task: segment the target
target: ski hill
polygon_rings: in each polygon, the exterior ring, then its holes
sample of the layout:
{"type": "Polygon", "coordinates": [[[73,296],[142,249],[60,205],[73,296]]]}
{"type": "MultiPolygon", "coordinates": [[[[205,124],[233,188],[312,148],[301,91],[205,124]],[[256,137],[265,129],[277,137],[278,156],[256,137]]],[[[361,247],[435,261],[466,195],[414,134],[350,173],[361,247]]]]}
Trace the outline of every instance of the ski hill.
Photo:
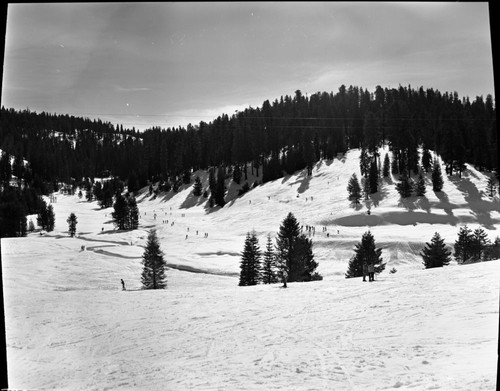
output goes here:
{"type": "MultiPolygon", "coordinates": [[[[9,383],[9,388],[88,390],[121,389],[130,390],[269,390],[279,389],[316,390],[375,390],[394,389],[491,390],[495,388],[498,332],[498,289],[499,261],[424,270],[419,252],[437,231],[453,247],[460,226],[483,227],[493,241],[500,226],[500,205],[497,198],[491,199],[484,195],[488,176],[468,165],[461,178],[444,176],[443,192],[434,194],[428,173],[426,196],[401,199],[395,189],[396,177],[382,180],[379,192],[355,207],[347,198],[347,182],[354,172],[360,179],[359,150],[351,150],[335,159],[316,163],[309,177],[305,170],[256,187],[238,197],[240,186],[228,181],[225,207],[208,208],[206,198],[192,196],[192,186],[182,186],[179,192],[152,195],[144,188],[137,197],[140,214],[140,229],[123,232],[115,230],[111,217],[112,208],[103,209],[78,197],[57,194],[53,205],[56,217],[55,230],[49,233],[32,233],[26,238],[2,239],[2,261],[9,383]],[[256,231],[262,250],[269,234],[273,239],[287,213],[292,212],[304,228],[312,227],[313,250],[323,281],[289,284],[289,289],[280,289],[280,284],[238,288],[240,256],[247,232],[256,231]],[[367,230],[371,231],[387,265],[373,284],[343,277],[354,248],[367,230]],[[161,291],[141,291],[141,258],[149,229],[156,229],[167,264],[168,289],[161,291]],[[68,238],[66,219],[72,211],[78,217],[77,238],[68,238]],[[120,278],[124,280],[128,291],[121,291],[120,278]]],[[[201,177],[204,188],[208,188],[208,173],[200,171],[193,174],[201,177]]],[[[248,175],[250,188],[258,177],[248,175]]]]}

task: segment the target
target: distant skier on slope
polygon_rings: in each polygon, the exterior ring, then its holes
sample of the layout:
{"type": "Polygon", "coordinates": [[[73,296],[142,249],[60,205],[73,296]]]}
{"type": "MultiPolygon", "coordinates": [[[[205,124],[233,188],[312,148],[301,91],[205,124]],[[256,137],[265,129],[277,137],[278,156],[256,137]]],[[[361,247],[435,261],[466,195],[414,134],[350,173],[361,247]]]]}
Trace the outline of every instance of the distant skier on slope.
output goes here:
{"type": "Polygon", "coordinates": [[[283,288],[287,288],[287,282],[288,274],[286,270],[287,269],[283,269],[282,273],[283,285],[284,283],[283,288]]]}
{"type": "Polygon", "coordinates": [[[366,261],[364,262],[363,263],[362,269],[363,275],[363,282],[366,282],[366,277],[368,273],[368,265],[366,261]]]}
{"type": "Polygon", "coordinates": [[[126,290],[124,280],[122,279],[121,278],[122,290],[126,290]]]}

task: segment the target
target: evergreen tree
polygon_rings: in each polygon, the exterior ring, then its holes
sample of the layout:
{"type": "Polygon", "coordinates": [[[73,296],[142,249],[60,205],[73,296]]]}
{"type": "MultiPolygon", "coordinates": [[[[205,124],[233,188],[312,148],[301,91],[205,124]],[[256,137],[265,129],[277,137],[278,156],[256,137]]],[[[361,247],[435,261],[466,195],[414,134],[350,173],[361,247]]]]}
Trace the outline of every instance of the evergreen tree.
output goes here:
{"type": "Polygon", "coordinates": [[[225,170],[223,166],[220,166],[217,171],[216,191],[214,195],[214,200],[216,205],[223,207],[225,204],[224,195],[225,197],[225,170]]]}
{"type": "Polygon", "coordinates": [[[473,256],[474,237],[472,231],[466,226],[461,227],[458,234],[458,238],[455,242],[454,249],[454,256],[459,264],[468,263],[473,256]]]}
{"type": "Polygon", "coordinates": [[[354,173],[349,180],[347,188],[349,195],[348,199],[355,202],[355,204],[359,204],[361,199],[361,187],[359,183],[358,179],[355,173],[354,173]]]}
{"type": "Polygon", "coordinates": [[[55,226],[55,215],[53,209],[53,207],[50,203],[47,207],[47,213],[46,211],[47,221],[47,226],[46,228],[48,232],[53,231],[55,226]]]}
{"type": "Polygon", "coordinates": [[[496,179],[493,177],[489,177],[488,180],[487,184],[486,191],[488,197],[493,198],[496,194],[496,187],[497,189],[496,179]]]}
{"type": "Polygon", "coordinates": [[[193,195],[196,197],[198,197],[202,195],[202,184],[200,179],[199,176],[196,176],[193,187],[193,195]]]}
{"type": "Polygon", "coordinates": [[[425,148],[423,149],[422,158],[422,166],[426,172],[429,172],[431,170],[432,164],[432,157],[430,152],[429,149],[425,148]]]}
{"type": "Polygon", "coordinates": [[[312,252],[312,241],[306,238],[300,231],[299,224],[294,215],[290,212],[281,224],[276,240],[276,254],[281,270],[286,270],[288,274],[288,282],[303,281],[310,281],[314,278],[319,280],[320,276],[314,271],[318,265],[314,260],[314,256],[312,252]]]}
{"type": "Polygon", "coordinates": [[[425,177],[424,179],[422,171],[420,171],[418,177],[417,182],[416,180],[415,191],[417,196],[424,196],[426,192],[425,177]]]}
{"type": "Polygon", "coordinates": [[[409,176],[406,171],[399,178],[400,182],[396,184],[396,189],[402,198],[407,198],[411,196],[412,195],[413,187],[413,182],[411,178],[409,176]]]}
{"type": "Polygon", "coordinates": [[[364,148],[361,149],[360,158],[360,167],[361,175],[366,178],[369,175],[371,158],[370,157],[367,150],[364,148]]]}
{"type": "Polygon", "coordinates": [[[126,199],[121,193],[117,193],[115,198],[115,202],[113,206],[114,210],[112,213],[112,217],[115,225],[119,230],[124,230],[128,229],[129,207],[126,199]]]}
{"type": "Polygon", "coordinates": [[[430,243],[426,243],[426,247],[424,248],[420,254],[422,256],[425,267],[426,268],[442,267],[449,264],[451,257],[451,251],[447,249],[446,245],[444,244],[444,240],[440,237],[439,233],[436,232],[432,238],[430,243]]]}
{"type": "Polygon", "coordinates": [[[433,166],[432,175],[432,180],[433,190],[434,192],[438,192],[442,191],[443,185],[444,184],[441,169],[439,162],[435,161],[433,166]]]}
{"type": "Polygon", "coordinates": [[[379,174],[377,164],[375,159],[373,159],[370,165],[369,175],[368,178],[369,186],[369,190],[370,194],[373,194],[378,192],[378,182],[379,174]]]}
{"type": "Polygon", "coordinates": [[[269,236],[268,234],[266,246],[266,249],[263,255],[262,270],[262,282],[265,284],[269,284],[277,282],[276,268],[276,264],[275,255],[272,242],[270,234],[269,236]]]}
{"type": "Polygon", "coordinates": [[[386,153],[384,158],[383,169],[383,176],[384,178],[389,177],[390,171],[390,161],[388,153],[386,153]]]}
{"type": "Polygon", "coordinates": [[[77,219],[76,215],[72,212],[67,219],[68,227],[69,236],[74,237],[76,233],[76,226],[78,222],[77,219]]]}
{"type": "Polygon", "coordinates": [[[363,263],[373,264],[375,269],[375,273],[380,273],[385,269],[385,265],[381,256],[382,253],[382,249],[376,247],[374,238],[370,231],[366,231],[362,236],[361,242],[355,245],[355,255],[350,259],[347,272],[344,277],[348,278],[359,277],[363,275],[363,263]]]}
{"type": "Polygon", "coordinates": [[[481,227],[477,227],[479,228],[475,229],[472,235],[471,251],[472,255],[472,261],[477,262],[484,260],[487,249],[491,244],[485,231],[481,227]]]}
{"type": "Polygon", "coordinates": [[[139,212],[137,202],[134,196],[129,196],[127,200],[128,202],[128,207],[129,219],[128,228],[132,230],[138,229],[139,225],[139,212]]]}
{"type": "Polygon", "coordinates": [[[163,257],[163,253],[160,248],[159,240],[156,234],[156,230],[153,229],[149,231],[145,250],[142,257],[143,269],[141,279],[143,289],[164,289],[167,287],[166,272],[166,263],[163,257]]]}
{"type": "Polygon", "coordinates": [[[260,277],[260,263],[261,253],[258,244],[258,240],[255,231],[251,233],[247,233],[243,251],[241,255],[240,273],[240,277],[239,286],[243,286],[254,285],[258,284],[260,277]]]}

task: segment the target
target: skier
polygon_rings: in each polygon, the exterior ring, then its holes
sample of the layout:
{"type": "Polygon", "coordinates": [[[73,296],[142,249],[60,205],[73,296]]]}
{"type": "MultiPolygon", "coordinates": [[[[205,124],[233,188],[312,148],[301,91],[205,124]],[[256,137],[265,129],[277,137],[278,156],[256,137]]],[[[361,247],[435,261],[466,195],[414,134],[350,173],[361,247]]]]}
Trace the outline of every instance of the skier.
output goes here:
{"type": "Polygon", "coordinates": [[[374,267],[373,263],[371,263],[368,265],[369,281],[369,282],[374,281],[374,267]]]}
{"type": "Polygon", "coordinates": [[[287,282],[288,274],[286,270],[287,269],[283,269],[282,275],[283,281],[283,288],[287,288],[287,282]]]}
{"type": "Polygon", "coordinates": [[[122,289],[123,291],[126,290],[124,281],[125,280],[121,279],[122,289]]]}
{"type": "Polygon", "coordinates": [[[363,282],[366,282],[366,277],[368,273],[368,266],[366,261],[364,262],[363,263],[362,269],[363,275],[363,282]]]}

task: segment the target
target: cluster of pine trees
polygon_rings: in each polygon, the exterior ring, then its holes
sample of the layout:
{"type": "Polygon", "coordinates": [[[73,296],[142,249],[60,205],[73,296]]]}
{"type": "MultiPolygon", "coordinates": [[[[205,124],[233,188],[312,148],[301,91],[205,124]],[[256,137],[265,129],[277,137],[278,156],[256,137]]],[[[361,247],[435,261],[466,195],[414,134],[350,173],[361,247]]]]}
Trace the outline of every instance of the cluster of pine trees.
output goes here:
{"type": "Polygon", "coordinates": [[[255,285],[260,283],[269,284],[277,282],[283,279],[283,273],[286,272],[288,282],[302,282],[322,279],[321,275],[315,271],[318,266],[312,251],[312,241],[302,234],[299,224],[294,215],[290,212],[285,218],[279,228],[276,240],[276,247],[273,246],[271,236],[267,237],[266,249],[262,254],[255,231],[247,234],[241,259],[239,286],[255,285]]]}
{"type": "Polygon", "coordinates": [[[0,147],[18,160],[24,158],[29,162],[30,175],[47,182],[69,182],[71,178],[96,177],[106,170],[124,180],[134,175],[141,187],[149,180],[156,179],[179,178],[187,171],[223,166],[256,167],[263,167],[264,182],[312,165],[319,159],[329,159],[348,149],[364,146],[370,151],[383,142],[388,142],[398,159],[414,160],[418,145],[434,150],[443,157],[448,174],[459,171],[466,160],[482,169],[495,169],[497,164],[495,109],[492,97],[478,97],[472,102],[467,98],[459,99],[457,94],[444,93],[431,89],[403,87],[388,89],[377,86],[374,92],[358,87],[341,85],[337,93],[319,92],[308,97],[297,90],[294,96],[284,96],[271,102],[267,100],[258,108],[250,107],[231,116],[223,115],[208,123],[203,122],[185,127],[163,129],[156,127],[140,133],[107,123],[61,115],[23,111],[2,108],[0,114],[0,147]]]}
{"type": "Polygon", "coordinates": [[[115,197],[115,201],[113,205],[114,210],[112,213],[113,220],[116,227],[120,230],[134,230],[138,228],[139,224],[139,212],[136,200],[134,196],[129,193],[122,195],[119,191],[115,197]]]}

